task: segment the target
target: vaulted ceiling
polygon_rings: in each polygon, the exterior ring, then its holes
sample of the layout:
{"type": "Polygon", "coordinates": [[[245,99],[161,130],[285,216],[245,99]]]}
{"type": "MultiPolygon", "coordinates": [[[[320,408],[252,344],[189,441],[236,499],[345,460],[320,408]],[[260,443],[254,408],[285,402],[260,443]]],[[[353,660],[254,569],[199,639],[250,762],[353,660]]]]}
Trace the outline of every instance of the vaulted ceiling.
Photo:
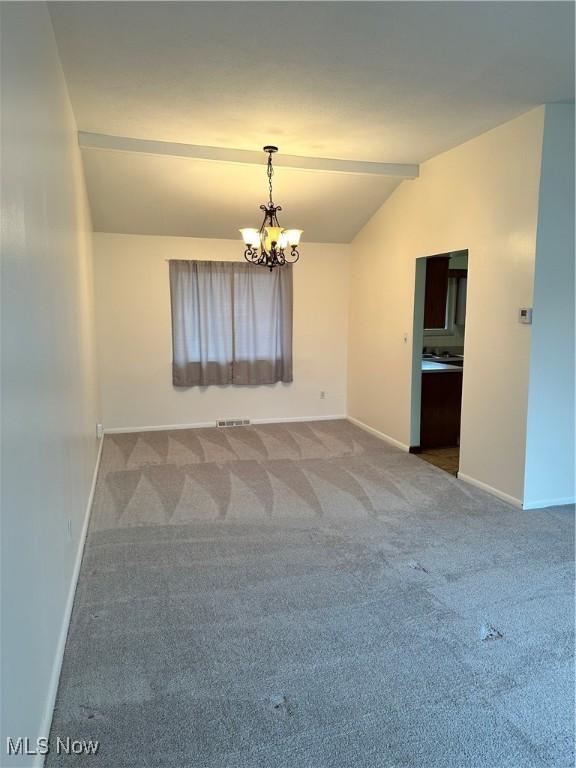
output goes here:
{"type": "MultiPolygon", "coordinates": [[[[256,150],[272,142],[286,155],[415,165],[542,103],[573,99],[574,5],[568,2],[63,2],[49,5],[79,130],[104,135],[228,149],[256,150]]],[[[259,164],[194,158],[194,151],[164,152],[160,143],[150,152],[137,145],[112,149],[95,141],[83,154],[95,229],[104,231],[236,238],[238,227],[259,225],[258,205],[266,200],[265,156],[259,164]]],[[[295,168],[277,167],[274,197],[284,208],[281,224],[305,228],[305,240],[348,242],[403,178],[383,172],[308,170],[305,162],[295,168]]]]}

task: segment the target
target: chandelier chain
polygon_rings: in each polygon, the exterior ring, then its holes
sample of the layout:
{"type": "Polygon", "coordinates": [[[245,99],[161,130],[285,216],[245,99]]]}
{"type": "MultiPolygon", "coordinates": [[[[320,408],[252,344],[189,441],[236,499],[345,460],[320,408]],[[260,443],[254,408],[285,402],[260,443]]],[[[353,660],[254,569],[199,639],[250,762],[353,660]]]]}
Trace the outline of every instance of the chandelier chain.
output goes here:
{"type": "Polygon", "coordinates": [[[267,171],[269,190],[269,202],[271,206],[273,205],[272,186],[272,177],[274,172],[272,162],[272,154],[270,151],[268,159],[267,171]]]}

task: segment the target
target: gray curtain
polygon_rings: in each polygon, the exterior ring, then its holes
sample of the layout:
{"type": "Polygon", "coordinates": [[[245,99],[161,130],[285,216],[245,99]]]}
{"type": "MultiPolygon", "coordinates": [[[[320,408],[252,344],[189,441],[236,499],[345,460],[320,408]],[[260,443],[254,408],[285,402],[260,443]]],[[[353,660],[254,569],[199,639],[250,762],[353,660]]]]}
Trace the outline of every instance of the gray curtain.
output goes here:
{"type": "Polygon", "coordinates": [[[289,265],[270,271],[247,264],[232,262],[173,260],[169,261],[172,322],[173,360],[173,384],[180,387],[233,384],[240,385],[268,384],[292,381],[292,269],[289,265]]]}

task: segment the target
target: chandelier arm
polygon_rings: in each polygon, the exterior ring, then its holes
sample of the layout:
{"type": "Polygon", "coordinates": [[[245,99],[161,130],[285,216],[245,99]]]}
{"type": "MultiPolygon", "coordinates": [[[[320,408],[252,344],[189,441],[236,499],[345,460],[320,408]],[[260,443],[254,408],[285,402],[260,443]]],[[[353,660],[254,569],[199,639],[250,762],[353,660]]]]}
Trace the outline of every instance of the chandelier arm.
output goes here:
{"type": "Polygon", "coordinates": [[[297,262],[300,256],[299,252],[297,248],[298,247],[292,247],[291,250],[290,255],[290,259],[286,259],[286,263],[288,263],[292,264],[297,262]]]}
{"type": "Polygon", "coordinates": [[[244,257],[249,263],[254,264],[258,264],[261,257],[259,253],[257,248],[248,247],[244,252],[244,257]]]}

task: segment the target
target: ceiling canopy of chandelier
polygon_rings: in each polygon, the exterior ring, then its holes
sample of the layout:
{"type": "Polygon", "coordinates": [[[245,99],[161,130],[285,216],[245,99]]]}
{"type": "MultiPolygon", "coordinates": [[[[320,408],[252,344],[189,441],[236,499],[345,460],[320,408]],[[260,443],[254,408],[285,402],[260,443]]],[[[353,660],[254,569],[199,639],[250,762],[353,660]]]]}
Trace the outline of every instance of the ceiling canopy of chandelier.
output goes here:
{"type": "Polygon", "coordinates": [[[272,155],[278,151],[278,147],[269,145],[263,148],[268,155],[267,172],[269,191],[269,199],[268,204],[259,206],[264,212],[264,220],[259,230],[254,228],[243,228],[239,230],[246,246],[244,257],[251,264],[267,267],[271,271],[276,267],[295,262],[299,259],[298,247],[302,231],[298,229],[283,229],[278,223],[277,212],[282,210],[281,206],[276,206],[273,201],[272,186],[273,167],[272,162],[272,155]]]}

